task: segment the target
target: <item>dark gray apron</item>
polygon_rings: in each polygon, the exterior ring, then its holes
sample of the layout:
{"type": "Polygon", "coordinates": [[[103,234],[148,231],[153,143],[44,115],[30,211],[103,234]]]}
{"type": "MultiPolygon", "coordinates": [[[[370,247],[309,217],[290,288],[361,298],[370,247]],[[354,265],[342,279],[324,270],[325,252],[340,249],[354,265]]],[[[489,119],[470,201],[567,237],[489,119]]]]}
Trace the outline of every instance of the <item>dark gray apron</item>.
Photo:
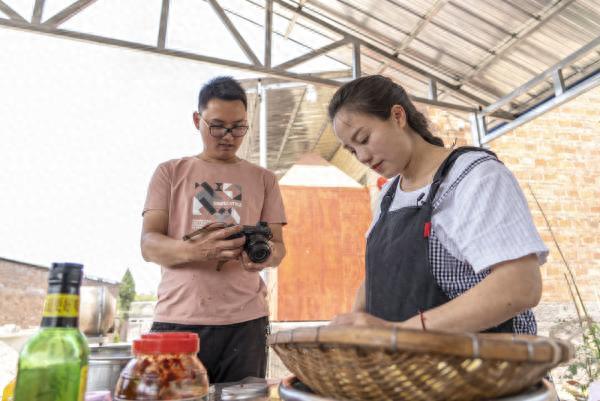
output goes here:
{"type": "MultiPolygon", "coordinates": [[[[457,158],[464,153],[472,151],[484,151],[496,157],[494,153],[481,148],[469,147],[462,147],[454,150],[442,164],[435,175],[427,198],[423,204],[403,208],[389,212],[400,178],[396,178],[382,199],[380,216],[367,238],[365,291],[366,295],[366,311],[374,316],[390,321],[404,321],[418,314],[448,302],[450,299],[438,285],[433,275],[429,259],[429,238],[431,231],[431,220],[434,199],[440,185],[447,175],[457,158]]],[[[512,319],[485,331],[494,332],[513,332],[513,323],[512,319]]]]}

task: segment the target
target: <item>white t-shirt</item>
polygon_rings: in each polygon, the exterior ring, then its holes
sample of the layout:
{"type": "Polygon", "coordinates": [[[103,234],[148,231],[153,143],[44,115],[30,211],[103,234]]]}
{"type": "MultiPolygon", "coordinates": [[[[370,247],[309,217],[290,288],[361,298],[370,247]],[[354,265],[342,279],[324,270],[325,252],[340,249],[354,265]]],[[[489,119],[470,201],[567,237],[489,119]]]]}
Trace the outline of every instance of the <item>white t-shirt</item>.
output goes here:
{"type": "MultiPolygon", "coordinates": [[[[534,224],[526,199],[513,174],[501,163],[493,159],[484,160],[475,165],[457,184],[453,185],[473,162],[489,155],[484,152],[467,152],[458,157],[447,176],[441,184],[434,200],[434,209],[432,217],[432,230],[446,250],[455,258],[471,265],[476,274],[500,262],[511,260],[535,253],[541,265],[546,262],[548,249],[543,242],[534,224]]],[[[424,202],[428,195],[430,184],[418,190],[409,192],[402,191],[398,185],[390,211],[424,202]]],[[[367,237],[379,217],[381,200],[395,179],[391,179],[381,190],[371,226],[367,232],[367,237]]]]}

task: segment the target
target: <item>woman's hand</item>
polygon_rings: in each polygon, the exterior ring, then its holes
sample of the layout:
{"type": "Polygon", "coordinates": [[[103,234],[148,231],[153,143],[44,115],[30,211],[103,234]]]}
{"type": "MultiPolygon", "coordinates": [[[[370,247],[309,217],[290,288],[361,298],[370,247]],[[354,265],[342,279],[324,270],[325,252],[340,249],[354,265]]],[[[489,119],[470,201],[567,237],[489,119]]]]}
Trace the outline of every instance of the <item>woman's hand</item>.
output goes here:
{"type": "Polygon", "coordinates": [[[366,327],[392,327],[394,324],[394,322],[387,321],[376,317],[367,313],[361,312],[356,312],[352,313],[341,314],[336,316],[331,320],[330,325],[340,325],[366,327]]]}

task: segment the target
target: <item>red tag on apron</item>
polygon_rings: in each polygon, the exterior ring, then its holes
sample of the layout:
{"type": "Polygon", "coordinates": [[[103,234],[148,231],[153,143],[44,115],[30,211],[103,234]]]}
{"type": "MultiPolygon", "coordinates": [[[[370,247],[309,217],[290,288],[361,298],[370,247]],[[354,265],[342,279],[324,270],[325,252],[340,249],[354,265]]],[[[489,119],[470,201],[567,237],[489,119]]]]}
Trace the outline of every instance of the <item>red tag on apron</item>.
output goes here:
{"type": "Polygon", "coordinates": [[[424,230],[423,234],[424,238],[428,238],[430,236],[431,228],[431,222],[426,222],[424,225],[424,230]]]}

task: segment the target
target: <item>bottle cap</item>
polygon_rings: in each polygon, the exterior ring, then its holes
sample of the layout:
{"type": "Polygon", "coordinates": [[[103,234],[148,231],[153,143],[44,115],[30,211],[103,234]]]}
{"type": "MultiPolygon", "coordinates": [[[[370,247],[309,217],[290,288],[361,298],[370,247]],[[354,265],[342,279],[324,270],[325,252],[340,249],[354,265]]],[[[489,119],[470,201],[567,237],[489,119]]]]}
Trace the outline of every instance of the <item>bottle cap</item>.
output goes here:
{"type": "Polygon", "coordinates": [[[134,354],[168,354],[191,353],[198,353],[200,341],[197,333],[185,332],[159,332],[157,333],[150,333],[142,335],[142,338],[133,341],[133,350],[134,354]]]}
{"type": "Polygon", "coordinates": [[[53,263],[50,270],[49,274],[48,279],[49,284],[59,284],[63,283],[74,284],[80,285],[83,277],[83,265],[75,263],[53,263]]]}

